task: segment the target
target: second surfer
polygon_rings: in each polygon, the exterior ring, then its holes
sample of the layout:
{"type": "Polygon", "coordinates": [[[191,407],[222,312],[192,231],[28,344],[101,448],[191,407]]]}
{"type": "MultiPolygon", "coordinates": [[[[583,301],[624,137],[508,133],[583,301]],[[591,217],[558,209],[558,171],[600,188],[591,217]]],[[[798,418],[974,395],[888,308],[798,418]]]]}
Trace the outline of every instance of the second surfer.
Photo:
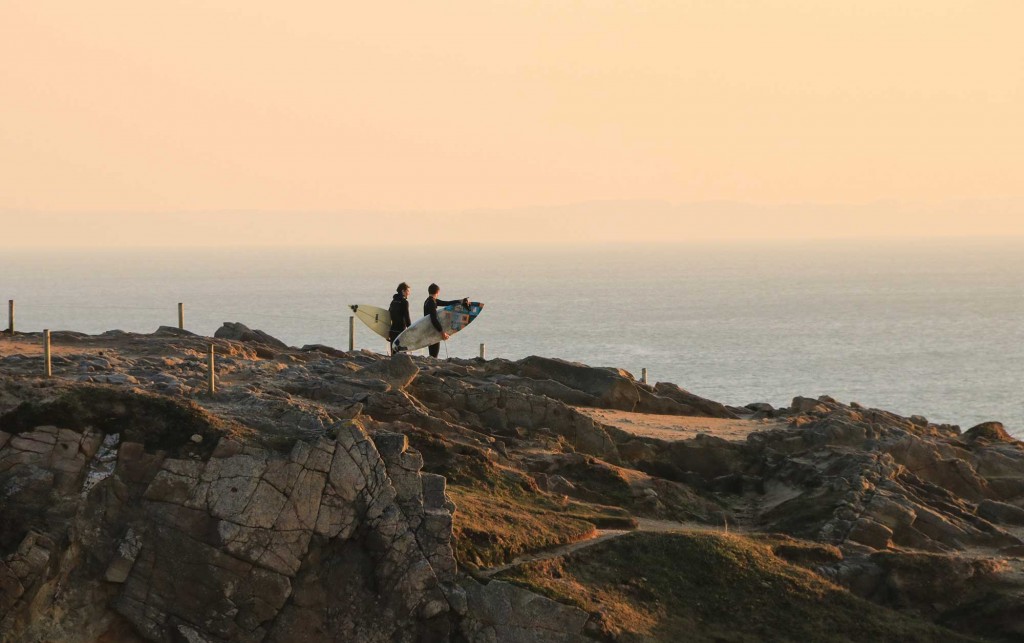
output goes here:
{"type": "MultiPolygon", "coordinates": [[[[468,308],[470,303],[467,297],[460,300],[447,301],[437,299],[441,289],[436,283],[432,283],[428,288],[428,297],[424,303],[424,316],[430,317],[431,323],[437,331],[441,333],[442,337],[442,341],[446,341],[450,336],[443,328],[437,314],[438,309],[443,307],[461,303],[468,308]]],[[[429,353],[432,358],[438,358],[440,350],[440,343],[436,343],[429,346],[429,353]]]]}

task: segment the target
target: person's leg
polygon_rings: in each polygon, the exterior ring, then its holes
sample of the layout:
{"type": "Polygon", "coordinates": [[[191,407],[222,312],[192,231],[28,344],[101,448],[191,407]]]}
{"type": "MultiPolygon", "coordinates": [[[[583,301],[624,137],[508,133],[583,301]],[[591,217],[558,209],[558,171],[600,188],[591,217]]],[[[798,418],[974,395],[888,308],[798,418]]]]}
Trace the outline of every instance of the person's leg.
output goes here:
{"type": "Polygon", "coordinates": [[[393,342],[397,338],[399,334],[394,331],[389,331],[389,355],[393,355],[394,351],[393,342]]]}
{"type": "Polygon", "coordinates": [[[432,358],[437,358],[439,355],[441,345],[439,343],[433,344],[429,346],[429,353],[432,358]]]}

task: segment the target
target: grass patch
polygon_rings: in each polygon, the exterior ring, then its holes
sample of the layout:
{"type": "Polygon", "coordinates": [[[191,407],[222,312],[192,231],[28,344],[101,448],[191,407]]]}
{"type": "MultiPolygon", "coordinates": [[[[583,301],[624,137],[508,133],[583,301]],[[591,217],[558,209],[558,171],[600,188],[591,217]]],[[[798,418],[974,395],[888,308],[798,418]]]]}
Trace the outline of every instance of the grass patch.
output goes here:
{"type": "Polygon", "coordinates": [[[596,526],[587,520],[564,513],[547,510],[542,503],[503,494],[483,493],[477,489],[449,485],[449,492],[458,507],[454,522],[456,558],[463,563],[468,562],[479,568],[496,566],[510,561],[522,553],[577,541],[593,533],[596,526]]]}
{"type": "Polygon", "coordinates": [[[637,522],[623,509],[589,502],[569,500],[542,492],[531,476],[518,469],[500,464],[476,446],[453,442],[435,434],[413,429],[407,433],[411,443],[424,457],[426,471],[446,476],[448,483],[448,492],[457,506],[453,527],[455,554],[460,564],[487,568],[509,563],[521,554],[575,542],[592,534],[596,528],[634,528],[637,522]]]}
{"type": "Polygon", "coordinates": [[[491,567],[510,562],[521,554],[574,542],[592,535],[598,527],[627,529],[635,527],[636,521],[623,509],[557,498],[539,491],[531,478],[515,470],[499,470],[494,484],[485,484],[480,481],[449,484],[448,491],[458,508],[454,518],[453,532],[457,559],[463,563],[467,562],[481,568],[491,567]]]}
{"type": "Polygon", "coordinates": [[[770,544],[764,544],[742,537],[711,533],[666,534],[636,533],[586,548],[564,558],[519,566],[497,576],[563,602],[574,604],[596,615],[606,638],[621,641],[672,640],[701,641],[847,641],[938,642],[972,640],[943,628],[876,606],[775,555],[770,544]]]}

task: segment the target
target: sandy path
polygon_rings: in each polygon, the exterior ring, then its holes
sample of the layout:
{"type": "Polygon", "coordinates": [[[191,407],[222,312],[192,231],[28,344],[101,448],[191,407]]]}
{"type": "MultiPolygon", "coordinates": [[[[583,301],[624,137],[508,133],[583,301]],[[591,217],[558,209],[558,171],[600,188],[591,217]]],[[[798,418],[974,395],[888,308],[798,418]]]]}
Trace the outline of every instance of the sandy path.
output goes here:
{"type": "Polygon", "coordinates": [[[639,436],[669,441],[692,439],[701,433],[733,441],[743,441],[750,433],[778,428],[784,428],[786,424],[777,420],[759,420],[725,419],[697,417],[644,414],[621,411],[579,407],[576,409],[599,422],[639,436]]]}
{"type": "MultiPolygon", "coordinates": [[[[0,358],[12,355],[22,355],[26,357],[41,357],[43,353],[43,340],[41,333],[33,336],[17,335],[12,339],[7,334],[0,334],[0,358]]],[[[51,354],[55,356],[61,355],[95,353],[103,352],[105,350],[116,350],[116,346],[91,346],[78,342],[71,344],[62,344],[59,338],[52,338],[51,343],[51,354]]]]}

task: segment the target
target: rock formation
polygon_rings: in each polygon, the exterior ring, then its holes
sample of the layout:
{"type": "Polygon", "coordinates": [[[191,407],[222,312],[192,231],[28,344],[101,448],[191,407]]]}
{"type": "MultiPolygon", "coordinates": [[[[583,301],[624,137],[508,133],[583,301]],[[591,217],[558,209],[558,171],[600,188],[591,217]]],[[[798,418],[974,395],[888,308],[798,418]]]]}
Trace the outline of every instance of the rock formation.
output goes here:
{"type": "Polygon", "coordinates": [[[762,565],[773,581],[786,564],[810,570],[853,610],[871,600],[916,627],[913,640],[940,640],[954,632],[1001,641],[1024,638],[1024,447],[995,422],[968,431],[822,398],[796,398],[789,408],[723,406],[670,384],[644,385],[625,372],[550,359],[446,361],[308,346],[297,350],[241,325],[227,325],[212,340],[168,328],[151,335],[61,333],[52,379],[44,379],[31,334],[0,339],[0,581],[0,639],[83,641],[575,641],[658,636],[656,616],[615,623],[616,614],[657,614],[657,596],[601,585],[629,609],[599,611],[602,598],[559,600],[558,562],[531,567],[531,574],[556,574],[547,580],[498,579],[484,567],[515,569],[522,556],[570,560],[558,548],[640,531],[698,529],[776,535],[762,565]],[[704,434],[684,439],[658,440],[584,412],[580,408],[745,422],[751,427],[745,441],[704,434]],[[219,393],[206,394],[205,354],[212,342],[218,356],[219,393]]]}

